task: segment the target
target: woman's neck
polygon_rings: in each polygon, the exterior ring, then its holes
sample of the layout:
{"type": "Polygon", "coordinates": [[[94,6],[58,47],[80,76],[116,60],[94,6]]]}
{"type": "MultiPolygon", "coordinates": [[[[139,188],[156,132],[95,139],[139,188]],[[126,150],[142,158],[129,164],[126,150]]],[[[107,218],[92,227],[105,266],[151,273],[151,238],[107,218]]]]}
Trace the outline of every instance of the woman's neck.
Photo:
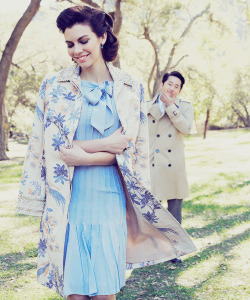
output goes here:
{"type": "Polygon", "coordinates": [[[80,77],[83,81],[84,80],[96,83],[101,83],[104,81],[111,81],[113,80],[106,65],[104,61],[100,61],[102,62],[94,64],[93,65],[85,69],[82,69],[81,72],[80,77]]]}

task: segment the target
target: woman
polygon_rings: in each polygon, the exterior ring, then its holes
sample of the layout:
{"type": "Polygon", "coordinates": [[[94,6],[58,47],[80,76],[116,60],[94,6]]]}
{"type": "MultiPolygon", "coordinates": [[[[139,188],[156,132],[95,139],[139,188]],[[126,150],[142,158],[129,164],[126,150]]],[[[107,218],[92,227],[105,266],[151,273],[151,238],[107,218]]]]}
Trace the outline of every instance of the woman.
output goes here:
{"type": "Polygon", "coordinates": [[[17,212],[41,216],[40,239],[38,250],[38,282],[71,299],[115,299],[115,295],[125,283],[125,266],[130,269],[169,260],[194,251],[195,247],[186,232],[149,192],[148,139],[146,119],[146,111],[142,86],[129,75],[107,63],[115,59],[118,49],[118,41],[112,32],[113,22],[110,16],[103,11],[85,6],[76,6],[64,10],[57,19],[58,27],[64,34],[69,54],[75,62],[75,66],[45,78],[40,91],[31,135],[23,170],[17,212]]]}

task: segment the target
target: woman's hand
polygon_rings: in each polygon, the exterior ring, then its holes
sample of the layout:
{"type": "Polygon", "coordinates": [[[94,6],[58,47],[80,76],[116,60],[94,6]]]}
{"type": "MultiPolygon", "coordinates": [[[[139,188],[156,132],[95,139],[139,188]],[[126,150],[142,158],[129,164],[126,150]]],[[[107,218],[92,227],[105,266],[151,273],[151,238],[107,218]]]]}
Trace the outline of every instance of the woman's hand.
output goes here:
{"type": "Polygon", "coordinates": [[[107,137],[94,140],[74,140],[73,143],[73,149],[76,145],[77,146],[84,150],[85,152],[95,154],[93,153],[104,152],[108,152],[112,154],[121,154],[128,144],[128,142],[132,140],[133,139],[129,136],[122,134],[122,127],[118,128],[114,133],[107,137]]]}
{"type": "Polygon", "coordinates": [[[109,136],[105,138],[105,147],[104,151],[109,152],[115,154],[121,154],[128,144],[128,142],[132,140],[133,139],[129,136],[122,134],[122,129],[121,127],[114,132],[114,133],[109,136]]]}
{"type": "Polygon", "coordinates": [[[84,151],[77,143],[73,143],[73,147],[69,149],[61,147],[60,150],[60,155],[63,161],[69,166],[75,166],[86,165],[90,165],[90,154],[84,151]]]}

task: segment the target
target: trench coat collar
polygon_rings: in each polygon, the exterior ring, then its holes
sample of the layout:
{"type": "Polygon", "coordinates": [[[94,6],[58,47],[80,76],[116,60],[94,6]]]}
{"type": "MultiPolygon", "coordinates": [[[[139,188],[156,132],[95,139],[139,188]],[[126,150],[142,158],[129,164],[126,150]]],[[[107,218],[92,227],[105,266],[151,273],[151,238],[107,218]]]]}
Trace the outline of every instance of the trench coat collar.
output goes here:
{"type": "Polygon", "coordinates": [[[148,110],[148,113],[152,115],[152,117],[156,119],[157,120],[158,120],[163,116],[160,110],[158,103],[158,96],[160,95],[156,95],[153,99],[150,104],[150,106],[148,110]]]}
{"type": "MultiPolygon", "coordinates": [[[[160,94],[157,94],[153,99],[149,105],[148,113],[150,114],[157,120],[161,119],[165,114],[166,112],[165,110],[164,114],[161,113],[158,103],[158,98],[160,94]]],[[[175,103],[178,107],[180,105],[181,99],[177,98],[176,97],[175,103]]]]}

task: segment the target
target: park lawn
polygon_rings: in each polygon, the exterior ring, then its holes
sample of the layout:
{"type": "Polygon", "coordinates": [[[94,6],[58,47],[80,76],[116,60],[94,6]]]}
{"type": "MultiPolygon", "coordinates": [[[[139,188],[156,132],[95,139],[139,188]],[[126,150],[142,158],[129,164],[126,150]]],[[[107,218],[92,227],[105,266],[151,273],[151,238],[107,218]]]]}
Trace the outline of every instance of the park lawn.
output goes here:
{"type": "MultiPolygon", "coordinates": [[[[250,130],[230,130],[226,131],[210,131],[205,142],[200,136],[190,136],[186,138],[186,152],[188,176],[190,185],[190,197],[185,200],[183,210],[183,225],[194,241],[198,249],[197,252],[183,258],[183,264],[174,265],[168,262],[141,269],[137,269],[127,274],[127,284],[118,295],[116,299],[176,299],[180,300],[197,299],[203,300],[218,299],[250,299],[250,260],[249,256],[250,240],[249,202],[250,196],[250,130]]],[[[38,218],[19,215],[15,213],[15,209],[18,190],[18,184],[24,154],[27,146],[10,141],[10,161],[0,162],[0,265],[0,299],[62,299],[58,295],[36,283],[36,263],[39,222],[38,218]]]]}

